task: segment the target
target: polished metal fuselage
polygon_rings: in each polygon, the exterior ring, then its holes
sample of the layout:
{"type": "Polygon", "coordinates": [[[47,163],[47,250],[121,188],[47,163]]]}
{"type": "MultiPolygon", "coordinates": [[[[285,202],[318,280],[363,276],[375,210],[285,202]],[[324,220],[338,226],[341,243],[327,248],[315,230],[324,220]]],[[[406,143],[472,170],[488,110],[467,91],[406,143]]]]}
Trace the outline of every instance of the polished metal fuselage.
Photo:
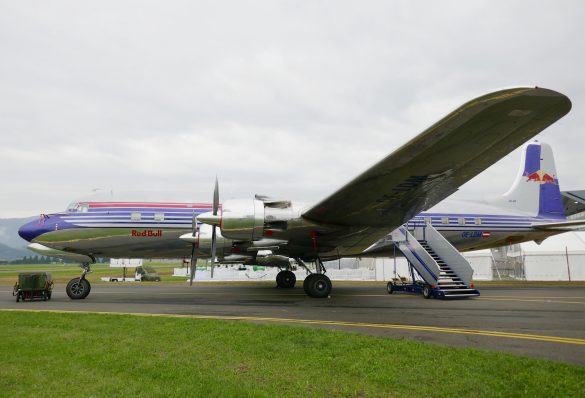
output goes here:
{"type": "MultiPolygon", "coordinates": [[[[190,256],[193,244],[180,239],[183,235],[191,233],[193,217],[209,211],[210,204],[176,204],[169,208],[162,204],[152,203],[140,205],[128,205],[100,203],[98,208],[90,203],[79,211],[71,211],[43,216],[37,221],[27,224],[36,235],[30,241],[70,253],[84,254],[92,257],[153,258],[184,258],[190,256]]],[[[241,224],[237,234],[253,234],[254,240],[227,238],[218,233],[217,254],[220,261],[230,256],[254,258],[263,245],[276,254],[310,260],[318,256],[324,259],[361,256],[374,257],[392,255],[393,243],[389,237],[390,229],[350,227],[339,225],[315,225],[301,216],[304,205],[299,204],[284,211],[263,207],[262,222],[258,225],[260,217],[253,215],[250,224],[241,224]],[[387,244],[378,244],[378,248],[366,254],[362,252],[378,240],[387,244]],[[252,230],[246,233],[246,225],[252,225],[252,230]]],[[[542,240],[555,233],[535,230],[531,225],[542,220],[534,217],[507,215],[486,215],[482,216],[451,213],[422,213],[405,224],[410,229],[430,222],[455,247],[461,251],[476,250],[533,240],[542,240]]],[[[196,250],[202,256],[209,255],[211,248],[211,226],[200,224],[196,250]]]]}

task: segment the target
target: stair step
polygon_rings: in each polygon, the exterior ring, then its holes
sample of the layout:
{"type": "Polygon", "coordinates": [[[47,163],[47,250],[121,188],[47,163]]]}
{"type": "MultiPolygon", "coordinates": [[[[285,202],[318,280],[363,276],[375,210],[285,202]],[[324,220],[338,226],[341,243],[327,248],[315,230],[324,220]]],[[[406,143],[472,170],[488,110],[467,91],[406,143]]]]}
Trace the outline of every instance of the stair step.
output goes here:
{"type": "Polygon", "coordinates": [[[469,297],[476,297],[480,295],[478,291],[477,293],[455,294],[453,295],[447,294],[443,297],[445,298],[450,298],[469,297]]]}

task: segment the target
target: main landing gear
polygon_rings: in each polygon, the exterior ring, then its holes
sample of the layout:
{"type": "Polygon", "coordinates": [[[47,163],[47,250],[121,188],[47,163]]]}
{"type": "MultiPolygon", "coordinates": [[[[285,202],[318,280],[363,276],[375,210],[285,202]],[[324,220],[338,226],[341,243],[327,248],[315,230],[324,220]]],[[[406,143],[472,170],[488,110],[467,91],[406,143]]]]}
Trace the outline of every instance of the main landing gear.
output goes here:
{"type": "MultiPolygon", "coordinates": [[[[320,258],[316,258],[316,271],[308,275],[305,279],[303,285],[303,289],[308,296],[315,298],[324,298],[329,297],[332,289],[332,284],[330,279],[325,274],[326,270],[320,258]]],[[[294,259],[309,272],[311,272],[306,265],[299,258],[294,259]]]]}
{"type": "Polygon", "coordinates": [[[294,288],[294,287],[296,283],[296,275],[289,269],[281,271],[277,274],[276,279],[277,287],[289,289],[290,288],[294,288]]]}
{"type": "Polygon", "coordinates": [[[89,294],[91,290],[91,285],[85,277],[88,272],[90,272],[90,263],[82,263],[81,267],[83,270],[81,277],[70,280],[66,287],[66,292],[69,297],[74,300],[85,299],[89,294]]]}

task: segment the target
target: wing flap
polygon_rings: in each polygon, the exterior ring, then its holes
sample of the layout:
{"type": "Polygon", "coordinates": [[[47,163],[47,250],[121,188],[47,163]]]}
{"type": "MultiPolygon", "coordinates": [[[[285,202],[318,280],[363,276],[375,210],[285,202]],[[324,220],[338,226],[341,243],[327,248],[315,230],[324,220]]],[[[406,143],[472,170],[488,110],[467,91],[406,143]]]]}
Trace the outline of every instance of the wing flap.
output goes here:
{"type": "Polygon", "coordinates": [[[514,88],[495,92],[482,96],[463,105],[341,188],[305,212],[302,216],[311,221],[335,225],[395,228],[422,211],[431,207],[456,191],[459,187],[568,113],[571,108],[571,101],[561,93],[542,88],[514,88]]]}

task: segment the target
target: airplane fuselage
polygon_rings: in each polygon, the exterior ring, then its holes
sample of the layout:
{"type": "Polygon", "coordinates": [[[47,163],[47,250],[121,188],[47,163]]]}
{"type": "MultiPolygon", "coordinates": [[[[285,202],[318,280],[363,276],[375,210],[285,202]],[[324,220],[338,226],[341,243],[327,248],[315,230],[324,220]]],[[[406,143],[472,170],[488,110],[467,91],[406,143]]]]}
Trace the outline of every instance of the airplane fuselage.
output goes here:
{"type": "MultiPolygon", "coordinates": [[[[87,255],[91,257],[154,258],[184,258],[190,255],[192,244],[179,238],[191,231],[193,218],[209,211],[212,205],[199,203],[123,203],[89,202],[79,204],[76,208],[62,213],[43,215],[37,220],[23,226],[20,231],[21,236],[31,242],[62,251],[87,255]]],[[[418,215],[405,224],[410,229],[430,223],[456,248],[461,251],[477,250],[534,240],[540,241],[556,233],[534,229],[531,224],[556,221],[538,217],[503,214],[455,213],[429,211],[418,215]]],[[[292,257],[296,255],[295,248],[306,252],[309,245],[317,244],[311,235],[315,226],[296,214],[291,214],[290,224],[295,226],[290,232],[273,230],[265,228],[260,241],[265,240],[270,247],[272,240],[291,242],[280,246],[279,253],[292,257]]],[[[252,254],[246,246],[241,246],[240,242],[219,236],[217,251],[219,260],[252,254]]],[[[325,259],[363,255],[364,247],[356,244],[356,247],[333,248],[329,247],[316,248],[319,256],[325,259]]],[[[210,234],[205,225],[200,225],[199,253],[208,253],[211,247],[210,234]]],[[[392,243],[387,235],[385,239],[388,245],[372,252],[366,256],[386,256],[392,253],[392,243]]],[[[340,234],[354,233],[341,227],[327,226],[330,231],[338,227],[340,234]]],[[[381,240],[391,230],[381,234],[381,240]]]]}

